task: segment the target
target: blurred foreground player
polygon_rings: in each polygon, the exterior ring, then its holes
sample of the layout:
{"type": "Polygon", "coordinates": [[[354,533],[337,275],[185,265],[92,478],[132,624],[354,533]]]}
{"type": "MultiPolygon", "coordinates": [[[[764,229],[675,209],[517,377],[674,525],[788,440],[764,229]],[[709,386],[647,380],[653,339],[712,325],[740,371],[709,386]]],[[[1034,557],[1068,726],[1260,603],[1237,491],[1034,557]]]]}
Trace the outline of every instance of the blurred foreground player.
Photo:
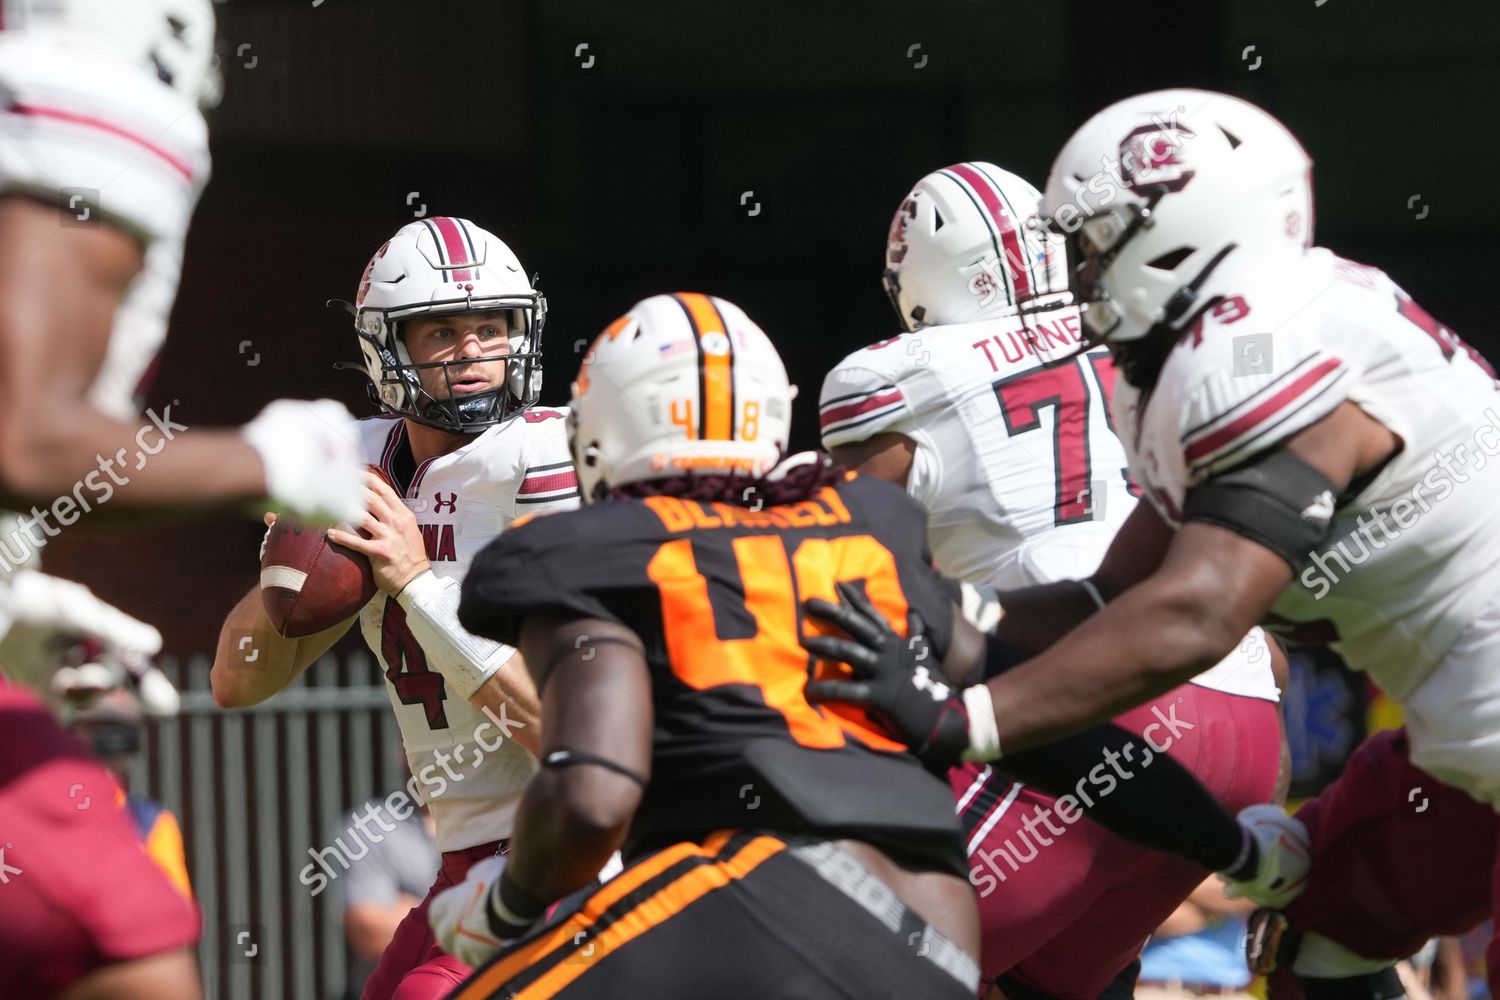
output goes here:
{"type": "MultiPolygon", "coordinates": [[[[1050,367],[1037,357],[1032,339],[1076,346],[1080,338],[1079,309],[1071,302],[1063,241],[1030,225],[1041,196],[1026,180],[987,162],[959,163],[923,177],[901,203],[889,231],[884,282],[906,333],[849,355],[824,378],[821,409],[822,440],[835,461],[899,484],[928,510],[928,536],[938,570],[969,583],[1004,589],[1086,578],[1098,593],[1110,593],[1115,566],[1099,567],[1113,535],[1137,506],[1107,408],[1117,379],[1112,360],[1103,348],[1050,367]],[[1021,296],[1035,300],[1031,315],[1018,315],[1021,296]]],[[[1128,993],[1134,960],[1153,931],[1204,878],[1199,865],[1112,836],[1088,819],[1062,828],[1052,822],[1058,799],[1006,776],[1004,762],[963,766],[950,774],[980,905],[983,977],[1013,995],[1093,999],[1119,974],[1128,993]]],[[[1223,662],[1114,721],[1157,751],[1170,751],[1232,810],[1269,801],[1275,790],[1281,742],[1269,645],[1257,628],[1223,662]]]]}
{"type": "MultiPolygon", "coordinates": [[[[329,539],[369,556],[379,591],[357,616],[311,636],[288,639],[277,634],[266,613],[259,586],[251,588],[223,624],[212,674],[214,697],[225,708],[256,704],[281,690],[347,632],[356,620],[385,677],[416,791],[430,810],[443,865],[428,897],[462,879],[472,863],[506,851],[520,794],[536,768],[538,705],[530,677],[515,648],[470,635],[458,623],[459,586],[475,554],[522,515],[576,508],[577,484],[567,447],[564,410],[535,408],[542,384],[541,342],[546,306],[508,245],[464,218],[437,217],[408,224],[374,254],[362,278],[352,310],[372,397],[386,414],[358,422],[364,458],[385,474],[368,476],[368,512],[361,526],[373,537],[333,529],[329,539]]],[[[425,900],[404,917],[361,993],[365,1000],[434,1000],[445,995],[471,971],[439,948],[427,924],[425,900]]]]}
{"type": "Polygon", "coordinates": [[[645,299],[596,338],[574,386],[570,434],[586,508],[519,526],[481,554],[465,584],[461,618],[472,630],[520,645],[543,696],[543,767],[524,795],[509,865],[488,862],[433,904],[433,920],[445,947],[478,959],[531,930],[550,904],[582,886],[621,843],[628,866],[566,917],[539,929],[470,980],[458,997],[827,997],[832,981],[855,994],[971,998],[977,983],[975,906],[946,786],[866,719],[816,710],[801,697],[809,661],[798,645],[797,593],[832,595],[835,581],[858,581],[886,613],[903,621],[910,608],[937,622],[933,646],[946,653],[952,602],[923,563],[920,512],[895,489],[873,480],[847,478],[823,461],[781,463],[790,423],[792,389],[771,341],[735,305],[705,295],[685,293],[645,299]]]}
{"type": "MultiPolygon", "coordinates": [[[[1405,730],[1373,736],[1351,757],[1341,778],[1291,820],[1268,810],[1246,818],[1267,855],[1311,851],[1311,877],[1273,887],[1258,877],[1236,890],[1284,911],[1287,924],[1261,921],[1251,939],[1258,959],[1295,971],[1307,996],[1387,996],[1402,990],[1388,967],[1436,934],[1461,932],[1492,908],[1500,781],[1500,612],[1497,601],[1500,398],[1490,366],[1380,271],[1312,246],[1311,160],[1285,127],[1255,106],[1225,95],[1180,89],[1140,95],[1101,111],[1074,134],[1054,162],[1042,210],[1072,241],[1075,293],[1083,305],[1087,343],[1107,343],[1122,375],[1112,410],[1133,470],[1157,513],[1151,524],[1126,525],[1113,545],[1134,547],[1138,574],[1127,589],[1096,614],[1070,584],[1006,594],[998,636],[1024,648],[1055,638],[1046,650],[974,690],[992,756],[1054,738],[1154,697],[1224,655],[1254,623],[1269,619],[1303,637],[1327,642],[1406,710],[1405,730]]],[[[878,708],[889,686],[871,679],[850,701],[878,708]]],[[[1500,986],[1499,939],[1488,950],[1492,991],[1500,986]]],[[[954,730],[953,757],[971,741],[954,730]]]]}
{"type": "MultiPolygon", "coordinates": [[[[213,14],[208,0],[9,0],[0,29],[0,505],[31,513],[0,518],[7,564],[0,580],[1,665],[8,677],[50,694],[59,651],[80,633],[100,638],[117,665],[156,652],[160,636],[71,584],[35,571],[36,554],[48,536],[86,512],[102,517],[129,507],[189,506],[262,499],[312,515],[352,518],[363,509],[353,421],[337,403],[274,403],[242,431],[185,429],[166,408],[143,427],[132,399],[166,335],[188,222],[209,170],[206,126],[197,104],[215,95],[213,14]],[[290,449],[280,439],[295,434],[307,443],[290,449]]],[[[201,995],[192,948],[198,934],[197,912],[143,852],[109,771],[61,729],[45,705],[21,689],[0,684],[0,841],[6,852],[0,878],[0,996],[176,1000],[201,995]]]]}

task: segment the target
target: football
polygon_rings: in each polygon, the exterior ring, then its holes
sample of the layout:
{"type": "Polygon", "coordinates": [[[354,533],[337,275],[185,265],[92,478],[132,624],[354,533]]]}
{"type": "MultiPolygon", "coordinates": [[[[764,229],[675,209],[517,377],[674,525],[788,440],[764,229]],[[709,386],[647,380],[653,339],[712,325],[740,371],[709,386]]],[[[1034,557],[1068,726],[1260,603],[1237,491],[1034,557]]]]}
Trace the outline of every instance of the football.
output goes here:
{"type": "MultiPolygon", "coordinates": [[[[261,596],[267,614],[279,634],[290,639],[311,635],[331,627],[357,613],[378,591],[369,561],[363,554],[329,541],[325,529],[307,527],[296,518],[283,515],[268,531],[260,573],[261,596]]],[[[389,480],[382,470],[373,465],[369,468],[389,480]]]]}

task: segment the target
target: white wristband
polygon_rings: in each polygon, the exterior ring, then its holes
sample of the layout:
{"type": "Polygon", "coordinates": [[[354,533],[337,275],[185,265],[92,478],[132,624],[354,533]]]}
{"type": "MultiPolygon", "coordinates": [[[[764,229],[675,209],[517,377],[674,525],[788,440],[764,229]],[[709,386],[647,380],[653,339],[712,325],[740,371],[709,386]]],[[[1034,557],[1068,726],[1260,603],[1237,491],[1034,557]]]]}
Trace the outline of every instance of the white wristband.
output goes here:
{"type": "Polygon", "coordinates": [[[443,583],[432,570],[428,568],[410,580],[396,596],[397,602],[409,613],[413,610],[415,605],[423,603],[443,589],[443,583]]]}
{"type": "Polygon", "coordinates": [[[992,698],[987,684],[977,684],[964,689],[962,694],[969,718],[969,749],[964,752],[963,759],[969,761],[991,761],[999,759],[1002,754],[992,698]]]}
{"type": "Polygon", "coordinates": [[[438,577],[430,568],[409,581],[395,599],[407,613],[407,625],[426,655],[430,665],[440,673],[460,697],[468,700],[514,653],[514,648],[473,635],[462,628],[457,618],[461,586],[458,580],[438,577]]]}

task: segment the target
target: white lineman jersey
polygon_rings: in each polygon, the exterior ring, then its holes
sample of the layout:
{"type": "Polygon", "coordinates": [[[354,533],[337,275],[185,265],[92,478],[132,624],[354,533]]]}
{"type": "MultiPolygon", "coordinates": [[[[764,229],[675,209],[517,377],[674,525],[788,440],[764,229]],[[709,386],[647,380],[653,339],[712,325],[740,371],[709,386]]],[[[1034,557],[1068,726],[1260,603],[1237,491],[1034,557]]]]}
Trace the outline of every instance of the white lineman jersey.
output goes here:
{"type": "MultiPolygon", "coordinates": [[[[1137,502],[1123,446],[1114,433],[1109,401],[1115,390],[1115,370],[1107,350],[1096,350],[1048,368],[1037,358],[1028,337],[1041,337],[1053,356],[1079,344],[1079,311],[1068,305],[1022,321],[1016,318],[930,328],[884,341],[850,355],[826,377],[819,405],[824,447],[855,443],[882,432],[900,432],[916,442],[907,491],[927,509],[929,543],[938,569],[958,579],[1009,589],[1089,576],[1096,570],[1114,535],[1137,502]]],[[[1195,679],[1204,687],[1271,700],[1278,698],[1264,637],[1257,628],[1234,653],[1195,679]]]]}
{"type": "Polygon", "coordinates": [[[1317,249],[1275,268],[1245,268],[1240,295],[1227,296],[1174,346],[1149,394],[1121,381],[1114,400],[1115,418],[1136,476],[1162,517],[1177,527],[1188,490],[1266,453],[1349,400],[1398,436],[1401,450],[1367,481],[1355,482],[1345,497],[1318,497],[1302,517],[1332,519],[1332,540],[1313,553],[1278,599],[1272,613],[1293,637],[1328,642],[1356,669],[1366,670],[1389,696],[1402,700],[1429,676],[1467,625],[1483,614],[1496,589],[1500,559],[1500,400],[1491,368],[1449,329],[1434,320],[1383,272],[1317,249]]]}
{"type": "MultiPolygon", "coordinates": [[[[118,311],[104,363],[90,392],[90,402],[112,416],[128,420],[137,414],[136,391],[165,339],[168,317],[175,299],[187,226],[210,170],[206,123],[194,100],[160,81],[146,61],[131,61],[100,35],[70,27],[65,16],[48,14],[61,3],[31,14],[22,29],[8,22],[0,32],[0,193],[23,193],[60,207],[64,225],[113,225],[139,238],[146,247],[146,265],[128,291],[118,311]]],[[[159,19],[164,44],[175,44],[167,18],[159,19]]]]}
{"type": "MultiPolygon", "coordinates": [[[[948,576],[1007,589],[1093,572],[1114,532],[1136,502],[1128,491],[1125,454],[1111,428],[1108,404],[1116,376],[1108,353],[1100,349],[1056,367],[1045,367],[1030,346],[1030,333],[1017,318],[929,328],[883,341],[850,355],[825,377],[820,402],[821,437],[826,448],[862,441],[882,432],[900,432],[916,444],[907,491],[929,511],[929,541],[937,567],[948,576]]],[[[1074,347],[1079,341],[1079,311],[1070,305],[1027,321],[1035,335],[1074,347]]]]}
{"type": "MultiPolygon", "coordinates": [[[[433,573],[461,581],[476,553],[522,515],[576,508],[579,493],[566,439],[566,409],[533,408],[475,436],[454,452],[415,465],[407,441],[405,420],[386,416],[359,421],[366,459],[391,475],[420,525],[433,573]]],[[[360,628],[380,667],[400,726],[408,762],[420,793],[428,798],[440,850],[462,849],[509,837],[520,794],[537,766],[534,758],[513,739],[501,739],[509,719],[490,719],[451,689],[428,661],[406,622],[405,609],[394,599],[381,592],[360,612],[360,628]]],[[[507,648],[492,661],[497,670],[514,651],[507,648]]]]}

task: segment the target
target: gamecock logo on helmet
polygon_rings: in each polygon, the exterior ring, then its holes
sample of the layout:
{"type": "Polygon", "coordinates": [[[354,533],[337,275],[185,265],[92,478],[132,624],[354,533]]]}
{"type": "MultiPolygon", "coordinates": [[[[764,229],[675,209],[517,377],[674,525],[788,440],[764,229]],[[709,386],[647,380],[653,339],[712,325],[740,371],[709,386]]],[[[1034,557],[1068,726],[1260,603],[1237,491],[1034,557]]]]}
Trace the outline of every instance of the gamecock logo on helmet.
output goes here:
{"type": "Polygon", "coordinates": [[[916,217],[916,207],[913,199],[907,198],[901,206],[892,221],[888,236],[887,251],[888,263],[893,265],[902,263],[907,253],[906,234],[909,221],[916,217]]]}
{"type": "Polygon", "coordinates": [[[1155,123],[1138,127],[1126,136],[1120,145],[1120,173],[1125,185],[1134,191],[1148,187],[1159,187],[1171,192],[1182,190],[1194,175],[1194,171],[1185,169],[1182,152],[1184,142],[1195,137],[1195,133],[1186,127],[1172,123],[1165,125],[1155,123]]]}
{"type": "Polygon", "coordinates": [[[370,260],[362,276],[355,302],[356,307],[362,306],[370,287],[373,270],[377,262],[386,254],[391,241],[386,241],[370,260]]]}

